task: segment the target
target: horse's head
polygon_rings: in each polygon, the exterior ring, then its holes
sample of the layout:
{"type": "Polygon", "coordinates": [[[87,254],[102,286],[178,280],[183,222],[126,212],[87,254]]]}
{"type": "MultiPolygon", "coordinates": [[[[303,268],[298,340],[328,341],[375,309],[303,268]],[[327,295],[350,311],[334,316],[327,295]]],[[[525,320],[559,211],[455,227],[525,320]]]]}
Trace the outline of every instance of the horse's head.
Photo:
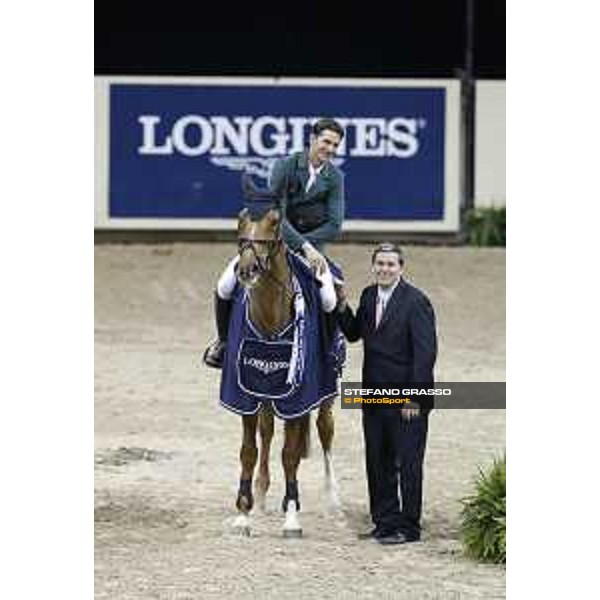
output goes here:
{"type": "Polygon", "coordinates": [[[264,274],[270,272],[273,259],[282,251],[282,244],[280,227],[281,223],[280,210],[273,208],[257,218],[253,218],[249,209],[243,209],[238,216],[238,247],[239,261],[237,267],[238,278],[241,284],[248,289],[254,288],[264,274]]]}

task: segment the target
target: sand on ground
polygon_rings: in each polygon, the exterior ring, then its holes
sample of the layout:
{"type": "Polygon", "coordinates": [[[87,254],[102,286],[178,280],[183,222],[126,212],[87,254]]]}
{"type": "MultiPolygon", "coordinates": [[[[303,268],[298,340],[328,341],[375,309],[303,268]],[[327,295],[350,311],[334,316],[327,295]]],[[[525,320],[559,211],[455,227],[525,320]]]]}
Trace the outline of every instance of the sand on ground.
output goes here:
{"type": "MultiPolygon", "coordinates": [[[[95,249],[95,591],[97,599],[322,598],[492,599],[505,597],[505,568],[475,563],[463,556],[459,539],[460,499],[470,492],[479,465],[486,466],[505,449],[505,410],[437,410],[431,415],[425,471],[424,534],[420,543],[390,547],[356,538],[369,525],[360,410],[341,410],[337,399],[334,462],[343,502],[343,512],[333,516],[326,510],[321,452],[314,434],[311,458],[301,464],[299,475],[304,536],[301,540],[282,539],[283,516],[278,509],[284,491],[280,459],[281,427],[277,427],[271,459],[272,485],[265,514],[253,513],[251,538],[241,538],[230,531],[239,476],[240,418],[218,406],[219,372],[200,366],[200,356],[208,340],[214,336],[212,290],[222,268],[235,251],[234,244],[98,245],[95,249]]],[[[407,277],[430,296],[436,310],[440,345],[436,374],[439,381],[503,381],[505,377],[505,253],[503,249],[407,247],[407,277]]],[[[331,256],[344,267],[353,306],[369,279],[369,246],[340,245],[332,247],[331,256]]],[[[359,381],[362,352],[360,343],[349,347],[349,361],[344,380],[359,381]]]]}

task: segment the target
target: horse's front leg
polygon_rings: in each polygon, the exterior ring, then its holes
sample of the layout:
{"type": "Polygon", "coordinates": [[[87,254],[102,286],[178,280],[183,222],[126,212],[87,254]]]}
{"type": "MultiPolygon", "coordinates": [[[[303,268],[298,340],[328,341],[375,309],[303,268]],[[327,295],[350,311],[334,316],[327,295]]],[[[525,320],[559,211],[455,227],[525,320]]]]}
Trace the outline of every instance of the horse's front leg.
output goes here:
{"type": "Polygon", "coordinates": [[[341,510],[341,503],[339,495],[339,487],[336,480],[333,466],[332,451],[332,446],[334,434],[333,400],[321,404],[317,419],[317,427],[324,458],[325,484],[325,490],[329,509],[334,512],[341,510]]]}
{"type": "Polygon", "coordinates": [[[298,516],[300,508],[297,472],[303,449],[307,443],[305,438],[308,434],[308,415],[285,422],[285,440],[282,452],[282,459],[286,482],[286,491],[282,504],[282,508],[286,515],[283,529],[284,537],[302,537],[302,530],[298,516]]]}
{"type": "Polygon", "coordinates": [[[250,535],[250,524],[249,513],[253,507],[252,480],[257,459],[258,453],[256,442],[256,432],[258,419],[257,415],[242,416],[243,430],[242,446],[240,451],[241,471],[240,482],[236,504],[239,513],[234,522],[234,529],[239,533],[243,535],[250,535]]]}
{"type": "Polygon", "coordinates": [[[262,407],[259,413],[258,426],[260,439],[259,458],[259,469],[258,476],[256,480],[256,500],[260,509],[264,511],[266,507],[266,497],[270,484],[270,476],[269,465],[271,444],[274,432],[274,415],[271,407],[262,407]]]}

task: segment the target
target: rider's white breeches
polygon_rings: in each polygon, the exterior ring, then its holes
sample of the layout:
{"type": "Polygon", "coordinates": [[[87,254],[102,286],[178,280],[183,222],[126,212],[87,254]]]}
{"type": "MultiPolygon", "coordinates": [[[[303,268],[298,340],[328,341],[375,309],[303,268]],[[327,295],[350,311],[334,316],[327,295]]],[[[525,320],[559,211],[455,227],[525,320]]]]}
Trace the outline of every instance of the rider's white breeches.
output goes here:
{"type": "Polygon", "coordinates": [[[228,300],[231,299],[237,280],[235,272],[235,267],[239,259],[239,255],[236,255],[229,263],[219,279],[217,286],[217,293],[220,298],[224,300],[228,300]]]}
{"type": "Polygon", "coordinates": [[[323,308],[327,313],[331,312],[335,309],[337,302],[337,298],[333,281],[333,277],[328,266],[322,275],[317,275],[317,278],[322,284],[319,290],[323,308]]]}

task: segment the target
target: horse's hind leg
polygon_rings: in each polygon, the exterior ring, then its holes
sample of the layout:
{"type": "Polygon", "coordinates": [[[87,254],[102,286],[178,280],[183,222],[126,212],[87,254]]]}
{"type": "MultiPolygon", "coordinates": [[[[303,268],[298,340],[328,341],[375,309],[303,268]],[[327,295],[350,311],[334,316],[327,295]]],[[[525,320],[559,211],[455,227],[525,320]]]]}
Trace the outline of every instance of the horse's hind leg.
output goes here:
{"type": "Polygon", "coordinates": [[[243,430],[243,437],[240,458],[242,468],[236,506],[239,512],[238,516],[234,522],[234,529],[239,533],[243,535],[250,535],[250,526],[249,513],[253,507],[252,484],[252,480],[257,458],[258,452],[256,444],[256,433],[258,417],[256,415],[242,416],[243,430]]]}
{"type": "Polygon", "coordinates": [[[286,515],[283,529],[284,537],[302,537],[302,530],[297,514],[300,509],[297,472],[303,450],[307,447],[307,443],[305,439],[308,429],[307,425],[308,415],[285,422],[285,440],[282,452],[282,459],[286,482],[286,492],[282,504],[282,508],[286,515]]]}
{"type": "Polygon", "coordinates": [[[317,419],[317,427],[320,440],[323,451],[325,476],[325,488],[329,510],[336,511],[341,510],[341,503],[339,495],[339,487],[336,480],[333,466],[332,451],[331,453],[334,433],[333,400],[321,404],[317,419]]]}
{"type": "Polygon", "coordinates": [[[260,509],[264,511],[266,507],[266,495],[270,485],[270,474],[269,467],[270,449],[274,431],[274,416],[272,408],[268,407],[262,407],[259,413],[258,422],[258,426],[260,438],[259,461],[259,471],[256,480],[256,500],[260,509]]]}

